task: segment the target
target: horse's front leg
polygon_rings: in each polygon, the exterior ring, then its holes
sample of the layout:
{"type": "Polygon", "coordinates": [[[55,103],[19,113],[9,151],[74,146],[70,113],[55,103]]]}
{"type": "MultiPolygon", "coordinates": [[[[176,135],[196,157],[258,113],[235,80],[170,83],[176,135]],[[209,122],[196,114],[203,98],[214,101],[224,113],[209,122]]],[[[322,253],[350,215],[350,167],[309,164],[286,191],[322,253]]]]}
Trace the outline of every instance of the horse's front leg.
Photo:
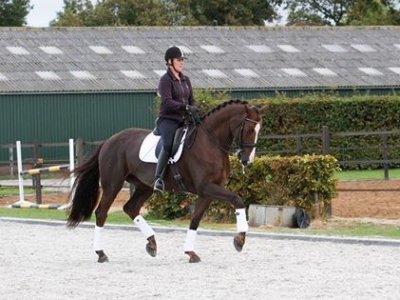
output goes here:
{"type": "Polygon", "coordinates": [[[196,203],[196,206],[191,218],[190,226],[187,232],[186,238],[184,246],[184,253],[189,256],[189,263],[197,263],[201,261],[200,257],[197,254],[194,250],[194,246],[195,240],[197,236],[197,229],[199,225],[201,219],[205,211],[208,207],[211,201],[211,199],[203,197],[199,197],[196,203]]]}
{"type": "Polygon", "coordinates": [[[248,225],[246,216],[246,212],[244,208],[239,209],[237,208],[235,212],[237,224],[237,230],[238,234],[234,237],[234,245],[235,249],[239,252],[242,251],[243,247],[245,243],[246,233],[248,230],[248,225]]]}
{"type": "Polygon", "coordinates": [[[233,241],[235,249],[240,252],[243,248],[244,244],[245,244],[246,234],[248,230],[248,224],[246,214],[245,206],[243,202],[239,196],[233,193],[218,185],[212,183],[208,183],[204,188],[204,194],[211,198],[225,201],[231,204],[235,207],[236,222],[238,234],[235,236],[233,241]]]}

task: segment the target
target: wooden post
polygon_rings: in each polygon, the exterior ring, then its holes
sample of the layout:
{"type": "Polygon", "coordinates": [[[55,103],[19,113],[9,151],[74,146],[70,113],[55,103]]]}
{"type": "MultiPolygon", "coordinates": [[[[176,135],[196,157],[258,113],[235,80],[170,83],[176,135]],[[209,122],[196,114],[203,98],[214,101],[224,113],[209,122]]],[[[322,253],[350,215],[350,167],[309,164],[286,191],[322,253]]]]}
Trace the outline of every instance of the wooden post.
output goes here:
{"type": "Polygon", "coordinates": [[[327,155],[329,154],[330,142],[330,135],[329,130],[327,126],[323,126],[322,131],[322,153],[323,155],[327,155]]]}
{"type": "Polygon", "coordinates": [[[41,181],[41,177],[40,173],[39,173],[32,176],[35,180],[34,179],[35,186],[36,200],[36,204],[42,204],[42,190],[41,181]]]}
{"type": "Polygon", "coordinates": [[[301,154],[302,156],[302,141],[301,137],[299,133],[297,133],[296,136],[296,154],[300,156],[301,154]]]}
{"type": "MultiPolygon", "coordinates": [[[[35,141],[32,148],[32,167],[35,168],[37,167],[38,148],[38,142],[35,141]]],[[[36,176],[32,176],[32,188],[36,189],[37,186],[36,181],[37,180],[36,176]]]]}
{"type": "Polygon", "coordinates": [[[388,154],[388,137],[386,133],[384,134],[383,135],[383,153],[384,165],[383,163],[384,169],[384,179],[387,180],[389,179],[389,171],[388,154]]]}

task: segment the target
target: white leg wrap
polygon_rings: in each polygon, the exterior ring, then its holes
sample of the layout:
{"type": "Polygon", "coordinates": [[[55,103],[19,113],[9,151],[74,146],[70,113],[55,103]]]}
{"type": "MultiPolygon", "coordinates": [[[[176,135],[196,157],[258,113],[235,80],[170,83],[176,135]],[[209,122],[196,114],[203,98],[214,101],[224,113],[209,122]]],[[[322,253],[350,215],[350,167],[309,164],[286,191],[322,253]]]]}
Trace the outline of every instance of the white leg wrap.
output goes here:
{"type": "Polygon", "coordinates": [[[94,250],[96,251],[103,250],[103,245],[102,232],[104,227],[98,227],[96,224],[95,228],[94,243],[94,250]]]}
{"type": "Polygon", "coordinates": [[[140,215],[139,215],[133,219],[134,222],[138,227],[146,239],[155,234],[153,230],[148,224],[144,218],[140,215]]]}
{"type": "Polygon", "coordinates": [[[237,228],[237,232],[247,232],[248,230],[248,224],[246,218],[246,212],[244,208],[242,209],[236,209],[235,214],[236,214],[237,228]]]}
{"type": "Polygon", "coordinates": [[[194,244],[197,234],[197,230],[195,230],[189,229],[187,232],[186,238],[184,246],[184,252],[190,251],[194,251],[194,244]]]}

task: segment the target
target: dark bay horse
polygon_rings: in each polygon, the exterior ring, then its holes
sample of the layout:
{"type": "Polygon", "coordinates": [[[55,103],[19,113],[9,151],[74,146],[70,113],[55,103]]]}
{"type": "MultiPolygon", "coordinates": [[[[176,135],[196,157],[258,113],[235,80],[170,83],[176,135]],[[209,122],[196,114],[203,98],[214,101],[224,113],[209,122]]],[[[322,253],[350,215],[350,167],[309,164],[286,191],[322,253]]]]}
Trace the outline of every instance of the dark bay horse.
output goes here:
{"type": "MultiPolygon", "coordinates": [[[[255,148],[262,121],[262,115],[266,107],[259,109],[245,102],[237,100],[231,100],[216,107],[200,119],[197,125],[195,138],[190,144],[186,143],[182,156],[176,164],[188,192],[199,195],[192,215],[184,246],[184,252],[190,257],[189,262],[200,262],[200,257],[194,252],[194,243],[201,218],[212,200],[220,200],[227,201],[236,208],[237,234],[234,238],[234,245],[237,251],[241,251],[245,242],[245,238],[248,227],[244,203],[239,196],[227,190],[223,186],[230,172],[229,157],[229,151],[234,141],[240,149],[239,158],[242,164],[246,165],[254,159],[255,148]]],[[[98,147],[97,151],[85,162],[75,169],[76,180],[73,192],[73,198],[67,221],[69,227],[75,227],[81,222],[90,218],[95,209],[96,218],[94,248],[99,257],[98,262],[104,262],[109,260],[104,252],[101,234],[106,220],[108,211],[114,200],[126,181],[134,185],[134,192],[123,208],[124,212],[128,214],[147,240],[146,249],[151,256],[156,256],[157,248],[154,231],[139,213],[143,203],[153,194],[153,184],[156,164],[142,162],[139,158],[139,149],[144,139],[150,132],[150,130],[130,128],[115,134],[98,147]],[[101,200],[97,206],[100,191],[99,180],[102,188],[101,200]]],[[[167,191],[179,191],[180,187],[174,179],[170,165],[165,172],[165,185],[167,191]]]]}

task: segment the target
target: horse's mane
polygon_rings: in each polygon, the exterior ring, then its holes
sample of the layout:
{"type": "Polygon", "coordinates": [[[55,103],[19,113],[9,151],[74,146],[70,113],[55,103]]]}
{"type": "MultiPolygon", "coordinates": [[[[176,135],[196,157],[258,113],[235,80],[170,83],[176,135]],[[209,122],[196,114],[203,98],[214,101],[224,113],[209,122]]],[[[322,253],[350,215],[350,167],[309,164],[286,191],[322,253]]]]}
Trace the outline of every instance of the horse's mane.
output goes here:
{"type": "Polygon", "coordinates": [[[217,111],[218,111],[227,106],[234,104],[238,104],[247,105],[248,103],[247,101],[243,101],[238,99],[233,99],[224,102],[218,105],[211,110],[202,117],[205,118],[211,115],[217,111]]]}

